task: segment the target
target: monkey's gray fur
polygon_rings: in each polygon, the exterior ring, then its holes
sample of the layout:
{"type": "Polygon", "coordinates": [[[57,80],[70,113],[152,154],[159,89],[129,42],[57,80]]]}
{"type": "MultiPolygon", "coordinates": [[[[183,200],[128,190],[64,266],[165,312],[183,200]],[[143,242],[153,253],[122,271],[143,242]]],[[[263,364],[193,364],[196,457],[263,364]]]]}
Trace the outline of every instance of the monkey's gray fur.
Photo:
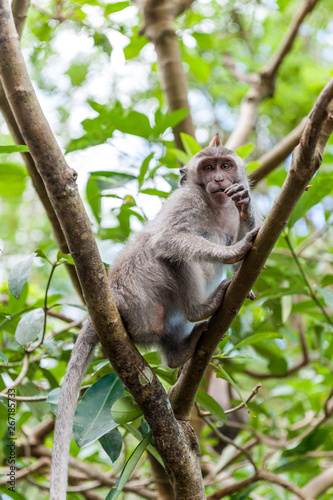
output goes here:
{"type": "MultiPolygon", "coordinates": [[[[205,329],[206,323],[199,323],[193,327],[192,323],[201,321],[211,316],[220,305],[230,280],[220,281],[224,265],[237,263],[243,259],[257,233],[260,221],[252,204],[248,182],[243,161],[233,152],[221,146],[220,138],[217,134],[209,146],[194,156],[185,168],[181,169],[181,186],[168,199],[155,219],[147,223],[144,228],[116,259],[110,269],[110,285],[117,306],[130,336],[136,344],[145,346],[156,345],[169,367],[178,367],[185,363],[193,353],[198,339],[205,329]]],[[[68,456],[72,425],[79,390],[91,353],[99,340],[90,320],[83,328],[74,347],[64,380],[57,412],[52,463],[50,500],[65,500],[66,494],[68,456]]]]}

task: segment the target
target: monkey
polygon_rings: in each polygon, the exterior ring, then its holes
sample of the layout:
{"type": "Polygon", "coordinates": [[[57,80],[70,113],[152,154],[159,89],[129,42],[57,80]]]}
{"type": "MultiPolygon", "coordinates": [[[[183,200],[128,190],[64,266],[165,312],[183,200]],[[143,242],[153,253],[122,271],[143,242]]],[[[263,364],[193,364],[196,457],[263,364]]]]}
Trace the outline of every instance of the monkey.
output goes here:
{"type": "MultiPolygon", "coordinates": [[[[208,146],[199,152],[180,171],[180,186],[167,199],[161,210],[125,248],[110,266],[109,280],[112,293],[127,332],[135,344],[141,346],[156,346],[161,353],[164,361],[171,368],[180,367],[192,356],[199,338],[207,330],[207,319],[219,308],[231,279],[220,281],[225,264],[238,265],[252,246],[260,221],[252,201],[243,160],[234,152],[222,146],[220,137],[217,133],[208,146]]],[[[52,462],[50,500],[61,500],[66,499],[67,469],[69,446],[77,398],[83,376],[98,338],[90,319],[80,332],[67,368],[57,411],[52,462]]]]}

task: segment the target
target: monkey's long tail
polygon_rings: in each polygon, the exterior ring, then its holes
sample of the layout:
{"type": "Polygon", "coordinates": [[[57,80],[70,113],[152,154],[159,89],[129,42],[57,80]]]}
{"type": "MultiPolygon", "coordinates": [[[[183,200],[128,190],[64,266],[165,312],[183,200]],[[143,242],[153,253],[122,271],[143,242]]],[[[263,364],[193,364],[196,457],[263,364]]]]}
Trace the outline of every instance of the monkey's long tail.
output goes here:
{"type": "Polygon", "coordinates": [[[75,409],[77,404],[77,400],[82,381],[92,352],[98,341],[98,337],[90,320],[81,330],[73,349],[63,382],[58,406],[55,427],[52,457],[51,476],[50,500],[66,500],[69,452],[75,409]]]}

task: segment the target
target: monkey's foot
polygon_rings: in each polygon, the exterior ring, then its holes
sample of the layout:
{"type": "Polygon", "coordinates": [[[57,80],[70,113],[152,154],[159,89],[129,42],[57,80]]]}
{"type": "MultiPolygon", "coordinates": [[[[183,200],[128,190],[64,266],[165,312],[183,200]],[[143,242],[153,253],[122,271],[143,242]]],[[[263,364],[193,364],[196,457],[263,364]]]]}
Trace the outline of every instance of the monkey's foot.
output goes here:
{"type": "Polygon", "coordinates": [[[167,363],[170,368],[176,368],[180,367],[186,363],[190,359],[194,353],[197,343],[202,334],[208,329],[208,323],[209,322],[205,321],[194,326],[190,335],[180,342],[172,352],[167,352],[167,363]]]}

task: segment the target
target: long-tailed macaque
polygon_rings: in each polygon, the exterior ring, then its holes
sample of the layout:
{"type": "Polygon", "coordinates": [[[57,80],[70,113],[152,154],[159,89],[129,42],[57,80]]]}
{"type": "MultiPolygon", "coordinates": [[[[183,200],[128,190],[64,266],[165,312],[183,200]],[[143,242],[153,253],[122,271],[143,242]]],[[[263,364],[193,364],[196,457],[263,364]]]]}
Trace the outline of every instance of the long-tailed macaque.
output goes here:
{"type": "MultiPolygon", "coordinates": [[[[223,147],[218,133],[208,147],[197,153],[181,171],[180,187],[170,196],[155,219],[147,223],[144,228],[116,259],[110,269],[109,279],[113,296],[129,335],[136,345],[158,347],[167,366],[174,368],[182,366],[191,356],[207,323],[199,323],[213,314],[220,305],[230,280],[220,282],[224,265],[240,262],[251,247],[258,230],[259,222],[251,200],[249,186],[243,161],[232,151],[223,147]]],[[[74,347],[63,384],[57,414],[54,441],[50,498],[54,500],[65,500],[66,494],[68,453],[74,415],[78,393],[91,353],[99,339],[90,320],[82,330],[74,347]]]]}

